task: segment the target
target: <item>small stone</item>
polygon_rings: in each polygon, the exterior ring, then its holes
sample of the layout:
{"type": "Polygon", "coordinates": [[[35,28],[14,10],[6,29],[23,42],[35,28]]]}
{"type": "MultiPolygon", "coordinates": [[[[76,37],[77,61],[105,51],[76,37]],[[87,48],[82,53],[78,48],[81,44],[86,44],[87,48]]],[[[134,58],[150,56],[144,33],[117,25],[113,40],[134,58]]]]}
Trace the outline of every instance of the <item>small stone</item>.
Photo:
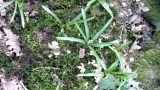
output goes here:
{"type": "Polygon", "coordinates": [[[55,41],[52,41],[50,45],[50,43],[48,43],[48,47],[51,49],[56,49],[60,48],[59,45],[59,43],[55,41]]]}
{"type": "Polygon", "coordinates": [[[50,59],[53,55],[54,54],[49,54],[48,56],[50,59]]]}
{"type": "Polygon", "coordinates": [[[67,53],[70,54],[71,52],[71,50],[67,49],[67,53]]]}
{"type": "Polygon", "coordinates": [[[122,6],[125,7],[128,5],[124,2],[122,2],[122,6]]]}
{"type": "Polygon", "coordinates": [[[0,12],[1,16],[6,16],[6,9],[1,9],[0,12]]]}
{"type": "Polygon", "coordinates": [[[133,15],[130,20],[129,22],[131,23],[135,21],[139,16],[137,15],[133,15]]]}
{"type": "Polygon", "coordinates": [[[0,39],[1,41],[4,37],[4,32],[3,34],[0,30],[0,39]]]}
{"type": "Polygon", "coordinates": [[[37,15],[39,13],[35,10],[33,10],[29,16],[31,16],[32,17],[37,15]]]}
{"type": "Polygon", "coordinates": [[[136,40],[133,45],[131,47],[129,51],[130,53],[134,51],[134,50],[138,50],[142,48],[141,46],[137,45],[138,43],[136,40]]]}
{"type": "Polygon", "coordinates": [[[88,43],[88,44],[92,44],[93,42],[93,40],[89,40],[88,43]]]}
{"type": "Polygon", "coordinates": [[[135,61],[133,57],[132,56],[129,60],[131,61],[129,62],[134,62],[135,61]]]}
{"type": "Polygon", "coordinates": [[[81,48],[80,47],[79,54],[79,58],[84,58],[85,54],[85,49],[81,48]]]}
{"type": "Polygon", "coordinates": [[[60,49],[55,49],[54,51],[53,49],[53,53],[55,56],[59,56],[61,53],[60,49]]]}
{"type": "Polygon", "coordinates": [[[125,16],[124,15],[123,11],[122,13],[121,11],[118,16],[121,17],[125,16]]]}

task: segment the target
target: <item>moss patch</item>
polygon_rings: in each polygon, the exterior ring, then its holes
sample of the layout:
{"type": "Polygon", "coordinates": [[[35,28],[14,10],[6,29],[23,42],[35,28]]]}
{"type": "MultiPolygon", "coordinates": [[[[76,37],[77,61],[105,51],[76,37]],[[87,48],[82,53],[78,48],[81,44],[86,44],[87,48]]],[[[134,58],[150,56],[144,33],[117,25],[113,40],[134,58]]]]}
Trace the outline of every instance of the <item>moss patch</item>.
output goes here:
{"type": "Polygon", "coordinates": [[[148,21],[150,21],[157,26],[160,26],[160,1],[158,0],[144,0],[144,1],[149,7],[150,9],[151,10],[143,15],[148,19],[150,20],[148,21]]]}
{"type": "Polygon", "coordinates": [[[159,81],[157,84],[157,80],[159,80],[160,76],[160,49],[160,35],[159,37],[160,32],[157,30],[153,38],[153,40],[145,43],[146,45],[146,46],[143,51],[141,51],[136,54],[135,55],[137,61],[134,66],[138,73],[139,74],[138,79],[139,80],[143,83],[144,83],[144,85],[147,89],[148,90],[156,90],[160,89],[160,85],[159,81]]]}

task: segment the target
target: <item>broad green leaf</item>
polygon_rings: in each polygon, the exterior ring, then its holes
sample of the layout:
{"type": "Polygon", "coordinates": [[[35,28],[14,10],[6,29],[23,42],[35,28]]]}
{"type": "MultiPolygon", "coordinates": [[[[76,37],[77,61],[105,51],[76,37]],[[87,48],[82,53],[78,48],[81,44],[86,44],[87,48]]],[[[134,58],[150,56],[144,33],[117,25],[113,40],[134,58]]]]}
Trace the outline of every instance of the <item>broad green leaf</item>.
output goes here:
{"type": "Polygon", "coordinates": [[[77,76],[85,77],[98,76],[103,76],[103,75],[102,71],[101,73],[90,73],[78,74],[77,76]]]}
{"type": "Polygon", "coordinates": [[[101,89],[105,89],[109,90],[110,89],[115,90],[116,86],[114,82],[115,81],[115,77],[113,75],[109,74],[99,82],[98,85],[101,89]]]}
{"type": "MultiPolygon", "coordinates": [[[[86,8],[84,10],[85,12],[88,11],[88,10],[91,6],[96,0],[91,0],[89,1],[88,2],[86,8]]],[[[71,22],[71,23],[77,21],[82,15],[82,13],[79,14],[79,15],[74,18],[71,22]]]]}
{"type": "Polygon", "coordinates": [[[77,28],[81,34],[84,39],[84,41],[85,39],[87,43],[87,38],[82,29],[83,28],[79,28],[81,27],[76,23],[75,23],[77,28]]]}
{"type": "Polygon", "coordinates": [[[1,5],[3,6],[0,6],[0,10],[3,9],[8,6],[14,2],[14,0],[13,0],[9,2],[5,2],[1,5]]]}
{"type": "Polygon", "coordinates": [[[113,40],[115,41],[108,42],[96,43],[89,44],[92,46],[97,47],[101,47],[101,48],[109,46],[115,44],[119,43],[119,40],[113,40]]]}
{"type": "Polygon", "coordinates": [[[12,16],[10,20],[10,23],[12,23],[12,21],[13,21],[17,11],[17,2],[15,2],[15,8],[12,16]]]}
{"type": "Polygon", "coordinates": [[[48,12],[50,14],[62,25],[64,24],[62,22],[57,15],[53,12],[46,6],[42,5],[42,8],[48,12]]]}
{"type": "Polygon", "coordinates": [[[21,22],[23,29],[25,26],[25,22],[23,10],[23,5],[20,1],[18,4],[18,6],[21,18],[21,22]]]}
{"type": "Polygon", "coordinates": [[[100,60],[100,58],[94,49],[90,46],[89,47],[90,49],[93,53],[96,58],[98,64],[101,65],[104,70],[106,70],[106,66],[104,62],[103,62],[101,58],[100,60]]]}
{"type": "Polygon", "coordinates": [[[107,23],[101,28],[103,29],[100,29],[97,33],[92,39],[94,42],[97,38],[98,39],[99,36],[105,31],[108,26],[109,28],[109,26],[113,20],[113,14],[110,8],[109,9],[109,4],[104,0],[98,0],[100,3],[107,11],[110,15],[111,17],[107,23]]]}
{"type": "Polygon", "coordinates": [[[83,40],[78,38],[70,37],[56,37],[57,39],[62,40],[69,41],[76,42],[84,44],[85,44],[87,43],[83,40]]]}
{"type": "Polygon", "coordinates": [[[88,41],[90,36],[89,33],[89,29],[86,19],[86,17],[87,19],[86,14],[83,8],[81,10],[84,22],[85,30],[87,38],[88,41]]]}
{"type": "Polygon", "coordinates": [[[120,50],[124,48],[133,42],[131,41],[127,41],[129,42],[124,43],[118,47],[117,46],[117,50],[120,50]]]}

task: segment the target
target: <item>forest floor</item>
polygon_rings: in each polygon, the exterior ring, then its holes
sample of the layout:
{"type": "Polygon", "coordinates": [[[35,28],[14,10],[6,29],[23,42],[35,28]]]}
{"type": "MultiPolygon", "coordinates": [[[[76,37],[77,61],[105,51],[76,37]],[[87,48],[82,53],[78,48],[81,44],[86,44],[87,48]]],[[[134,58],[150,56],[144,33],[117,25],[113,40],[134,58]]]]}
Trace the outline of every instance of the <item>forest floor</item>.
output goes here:
{"type": "MultiPolygon", "coordinates": [[[[77,75],[81,73],[87,73],[99,69],[97,66],[96,59],[90,49],[85,45],[76,42],[62,41],[57,39],[57,37],[66,36],[78,37],[82,37],[76,28],[72,25],[68,25],[68,21],[69,22],[81,12],[81,8],[85,8],[89,1],[87,0],[30,0],[26,0],[23,4],[24,7],[23,12],[25,20],[25,28],[21,23],[21,16],[19,12],[15,14],[15,17],[12,23],[9,23],[11,17],[14,12],[15,5],[10,5],[4,10],[0,9],[0,52],[0,90],[3,85],[1,82],[6,79],[5,83],[6,87],[14,86],[16,84],[8,81],[16,80],[22,87],[28,89],[20,89],[23,90],[56,90],[58,84],[61,90],[94,90],[100,90],[96,87],[97,83],[96,79],[92,77],[78,77],[77,75]],[[51,11],[55,12],[57,16],[61,19],[62,23],[65,23],[64,29],[65,27],[64,33],[61,29],[63,26],[50,14],[41,6],[43,5],[47,5],[51,11]],[[17,43],[14,45],[16,48],[14,52],[13,49],[9,49],[9,47],[12,43],[10,40],[9,45],[4,45],[4,42],[10,39],[17,43]],[[5,33],[5,40],[2,39],[4,31],[5,33]]],[[[126,71],[132,72],[136,72],[138,76],[137,76],[135,80],[137,85],[138,82],[140,88],[146,90],[160,90],[160,21],[160,2],[157,0],[110,0],[106,1],[108,2],[114,15],[114,19],[110,25],[100,36],[96,42],[108,42],[116,40],[120,41],[117,45],[117,43],[112,45],[123,58],[125,65],[126,71]]],[[[90,36],[94,36],[104,25],[110,18],[110,16],[98,1],[91,5],[91,8],[86,12],[87,18],[94,16],[96,17],[88,22],[88,27],[90,30],[90,36]]],[[[116,60],[116,54],[107,47],[105,48],[100,48],[96,49],[100,58],[104,61],[107,68],[113,64],[116,60]]],[[[0,6],[5,1],[0,0],[0,6]]],[[[15,86],[15,88],[19,87],[20,86],[15,86]]],[[[118,85],[122,85],[119,82],[118,85]]],[[[132,90],[138,90],[137,88],[132,90]]]]}

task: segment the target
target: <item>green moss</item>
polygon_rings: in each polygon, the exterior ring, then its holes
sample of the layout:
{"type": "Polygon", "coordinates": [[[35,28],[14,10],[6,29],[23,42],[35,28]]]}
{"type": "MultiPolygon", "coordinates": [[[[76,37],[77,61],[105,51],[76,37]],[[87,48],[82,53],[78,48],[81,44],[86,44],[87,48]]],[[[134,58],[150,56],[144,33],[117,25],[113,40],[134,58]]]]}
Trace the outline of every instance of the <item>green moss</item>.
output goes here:
{"type": "Polygon", "coordinates": [[[53,82],[52,77],[53,73],[51,71],[45,70],[42,70],[38,71],[31,71],[31,72],[27,74],[27,79],[25,80],[27,88],[31,90],[55,90],[56,86],[56,85],[53,84],[54,80],[53,82]]]}
{"type": "Polygon", "coordinates": [[[4,69],[6,74],[7,78],[14,74],[15,74],[15,73],[18,69],[15,64],[14,66],[12,63],[12,59],[8,57],[4,54],[0,53],[0,69],[4,69]]]}
{"type": "Polygon", "coordinates": [[[56,2],[55,1],[53,5],[56,5],[56,6],[62,6],[64,9],[66,5],[66,7],[76,7],[78,3],[78,5],[83,5],[86,4],[88,2],[88,0],[56,0],[56,2]],[[64,6],[64,7],[63,7],[64,6]]]}
{"type": "Polygon", "coordinates": [[[138,57],[137,60],[136,64],[138,75],[139,73],[138,79],[139,81],[146,84],[148,89],[149,88],[151,88],[147,90],[149,90],[157,87],[157,88],[160,86],[156,85],[155,80],[160,78],[160,69],[159,71],[160,65],[159,67],[160,63],[160,55],[159,57],[160,52],[160,48],[155,48],[157,49],[151,49],[144,52],[140,52],[137,57],[138,57]]]}
{"type": "Polygon", "coordinates": [[[78,64],[79,66],[80,61],[76,59],[78,58],[76,53],[72,52],[71,54],[65,54],[65,55],[60,57],[56,59],[48,59],[41,61],[35,61],[26,68],[24,73],[23,78],[25,82],[25,85],[31,90],[56,90],[53,88],[55,88],[52,79],[53,74],[56,74],[59,78],[59,79],[63,81],[64,86],[65,90],[77,90],[77,88],[81,88],[84,87],[80,84],[82,84],[82,80],[77,78],[77,76],[76,76],[79,72],[79,71],[76,67],[78,64]],[[54,70],[42,69],[35,71],[31,71],[35,68],[39,68],[40,67],[53,67],[60,68],[60,70],[54,70]]]}
{"type": "Polygon", "coordinates": [[[159,21],[160,23],[160,1],[158,0],[144,0],[145,3],[149,6],[150,10],[150,11],[144,14],[145,17],[149,19],[149,21],[150,21],[157,26],[159,26],[160,25],[159,21]]]}
{"type": "Polygon", "coordinates": [[[139,74],[138,79],[138,80],[142,82],[146,88],[149,88],[146,90],[159,90],[160,88],[159,83],[156,83],[156,80],[160,78],[160,51],[160,35],[159,37],[160,31],[159,33],[158,29],[154,35],[153,40],[145,43],[146,45],[146,46],[143,51],[141,51],[136,54],[135,55],[137,61],[134,66],[138,73],[139,74]]]}

